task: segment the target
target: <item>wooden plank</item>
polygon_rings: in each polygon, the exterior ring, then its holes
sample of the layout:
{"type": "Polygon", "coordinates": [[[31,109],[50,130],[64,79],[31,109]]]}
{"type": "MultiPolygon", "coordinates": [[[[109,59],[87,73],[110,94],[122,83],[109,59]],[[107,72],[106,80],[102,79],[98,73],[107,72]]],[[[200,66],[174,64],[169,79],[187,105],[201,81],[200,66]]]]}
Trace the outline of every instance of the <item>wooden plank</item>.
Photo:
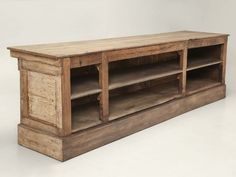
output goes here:
{"type": "Polygon", "coordinates": [[[80,78],[76,78],[71,80],[72,84],[71,85],[71,99],[73,100],[82,97],[98,93],[102,92],[99,86],[99,82],[96,77],[90,76],[92,77],[80,78]]]}
{"type": "Polygon", "coordinates": [[[187,71],[193,70],[196,69],[205,67],[214,65],[219,64],[222,62],[222,61],[216,58],[211,58],[205,57],[207,58],[201,57],[199,58],[189,58],[188,62],[188,66],[187,71]]]}
{"type": "Polygon", "coordinates": [[[102,62],[99,66],[99,84],[102,91],[99,97],[100,109],[100,119],[104,122],[108,121],[109,111],[109,99],[108,82],[108,60],[105,54],[103,54],[102,57],[102,62]]]}
{"type": "Polygon", "coordinates": [[[21,122],[23,125],[27,125],[27,126],[37,130],[39,130],[50,133],[56,135],[58,135],[58,130],[56,126],[48,125],[47,123],[36,120],[38,119],[34,120],[33,118],[29,117],[22,117],[21,122]]]}
{"type": "Polygon", "coordinates": [[[223,45],[221,47],[221,55],[220,57],[222,62],[221,67],[221,74],[222,72],[221,79],[222,83],[225,84],[226,70],[227,53],[227,38],[226,38],[223,45]]]}
{"type": "Polygon", "coordinates": [[[99,118],[99,106],[97,102],[94,102],[86,104],[82,105],[79,105],[77,108],[73,109],[72,114],[72,132],[74,132],[88,128],[98,125],[102,123],[100,119],[99,118]]]}
{"type": "Polygon", "coordinates": [[[62,61],[62,65],[63,73],[61,77],[61,83],[62,101],[62,105],[61,103],[62,109],[62,124],[61,135],[65,136],[71,134],[71,97],[71,83],[70,78],[71,80],[70,71],[70,60],[71,59],[67,58],[63,60],[62,61]]]}
{"type": "Polygon", "coordinates": [[[210,103],[216,101],[225,97],[225,84],[211,89],[200,92],[196,94],[185,97],[180,98],[151,109],[133,114],[122,119],[118,119],[107,124],[89,129],[86,131],[79,132],[72,135],[64,138],[63,144],[64,154],[64,160],[66,160],[86,152],[106,144],[144,129],[159,123],[167,120],[181,114],[199,107],[210,103]]]}
{"type": "Polygon", "coordinates": [[[26,60],[22,60],[21,63],[21,68],[26,70],[31,71],[47,74],[56,76],[61,74],[62,70],[61,67],[53,66],[54,65],[43,64],[39,62],[29,61],[26,60]]]}
{"type": "Polygon", "coordinates": [[[151,88],[142,89],[142,90],[131,93],[127,93],[122,95],[115,96],[114,98],[110,98],[110,113],[109,120],[113,120],[133,113],[149,108],[155,106],[159,105],[179,97],[181,96],[178,92],[178,84],[172,82],[163,84],[158,85],[160,86],[155,86],[151,88]]]}
{"type": "Polygon", "coordinates": [[[193,79],[188,79],[187,82],[187,94],[191,94],[202,91],[203,90],[204,90],[217,86],[221,85],[221,82],[218,82],[211,79],[203,78],[197,78],[193,79]]]}
{"type": "Polygon", "coordinates": [[[110,75],[110,77],[109,82],[110,82],[109,86],[109,90],[110,90],[126,86],[131,85],[138,83],[160,78],[167,76],[173,75],[183,72],[180,68],[177,63],[170,61],[172,62],[168,62],[160,64],[151,64],[144,66],[125,69],[122,69],[118,71],[112,72],[111,70],[110,75]]]}
{"type": "MultiPolygon", "coordinates": [[[[61,58],[61,59],[74,56],[78,56],[93,53],[116,50],[131,48],[142,47],[156,45],[172,42],[176,42],[185,41],[192,39],[200,39],[227,36],[226,34],[207,33],[203,32],[183,31],[179,31],[177,32],[166,33],[158,34],[144,35],[138,36],[124,37],[118,38],[104,39],[87,41],[71,42],[60,43],[48,44],[33,45],[23,46],[8,47],[11,51],[32,54],[36,56],[40,56],[52,58],[61,58]]],[[[196,46],[194,43],[192,46],[196,46]]]]}
{"type": "Polygon", "coordinates": [[[62,139],[56,137],[52,135],[48,135],[39,131],[31,129],[23,125],[18,125],[18,143],[23,146],[31,149],[46,155],[61,161],[64,159],[62,151],[62,148],[63,144],[62,139]]]}
{"type": "Polygon", "coordinates": [[[219,37],[213,37],[202,39],[190,39],[188,43],[188,48],[194,48],[208,46],[223,44],[225,40],[226,36],[221,36],[219,37]]]}
{"type": "Polygon", "coordinates": [[[159,44],[159,45],[143,47],[128,49],[118,50],[106,52],[107,57],[110,62],[112,61],[123,60],[123,59],[139,57],[151,55],[155,55],[157,54],[171,52],[181,50],[185,47],[185,42],[181,42],[183,41],[179,42],[176,42],[164,44],[159,44]]]}
{"type": "MultiPolygon", "coordinates": [[[[29,108],[28,105],[29,107],[28,92],[28,74],[26,70],[22,69],[20,69],[20,110],[21,110],[20,112],[21,116],[20,114],[21,119],[24,117],[28,117],[29,112],[29,108]]],[[[19,62],[19,66],[21,67],[21,62],[19,62]]]]}
{"type": "Polygon", "coordinates": [[[10,51],[11,57],[20,58],[21,60],[32,61],[39,63],[44,64],[55,66],[61,66],[61,63],[59,59],[51,58],[37,56],[25,53],[23,53],[15,51],[11,51],[11,53],[10,51]]]}
{"type": "Polygon", "coordinates": [[[76,57],[72,57],[71,60],[71,68],[83,67],[84,66],[92,65],[101,63],[102,55],[101,53],[91,53],[93,54],[84,55],[76,57]]]}
{"type": "Polygon", "coordinates": [[[183,50],[179,52],[180,58],[180,66],[182,70],[182,72],[179,76],[179,92],[183,95],[187,94],[186,93],[186,86],[187,70],[186,72],[188,57],[187,59],[188,55],[188,50],[185,46],[184,50],[183,50]]]}

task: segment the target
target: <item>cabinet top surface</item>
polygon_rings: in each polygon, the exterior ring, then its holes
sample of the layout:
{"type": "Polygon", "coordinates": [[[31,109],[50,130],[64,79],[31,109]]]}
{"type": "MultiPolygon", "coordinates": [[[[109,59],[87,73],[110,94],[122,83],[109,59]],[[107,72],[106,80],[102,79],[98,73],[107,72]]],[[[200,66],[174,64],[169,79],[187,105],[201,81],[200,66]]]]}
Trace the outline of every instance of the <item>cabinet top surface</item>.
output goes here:
{"type": "Polygon", "coordinates": [[[210,38],[213,37],[227,36],[227,34],[211,33],[202,32],[186,31],[178,31],[174,32],[155,34],[136,36],[123,37],[117,38],[113,38],[94,40],[83,41],[65,42],[61,43],[41,44],[21,46],[8,47],[11,51],[15,51],[34,55],[52,58],[63,58],[82,55],[92,53],[98,52],[115,50],[127,48],[141,47],[145,46],[154,45],[166,43],[191,40],[196,39],[210,38]]]}

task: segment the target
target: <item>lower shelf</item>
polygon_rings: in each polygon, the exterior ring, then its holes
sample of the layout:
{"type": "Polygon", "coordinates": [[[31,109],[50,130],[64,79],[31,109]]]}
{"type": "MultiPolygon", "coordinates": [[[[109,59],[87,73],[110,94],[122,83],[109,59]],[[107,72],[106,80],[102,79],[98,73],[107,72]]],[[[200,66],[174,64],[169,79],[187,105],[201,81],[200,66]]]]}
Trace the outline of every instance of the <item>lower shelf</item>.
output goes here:
{"type": "Polygon", "coordinates": [[[154,87],[146,89],[144,89],[140,91],[126,94],[121,96],[117,96],[113,98],[110,99],[110,115],[109,119],[112,120],[131,114],[151,107],[158,105],[176,98],[181,96],[180,95],[178,90],[178,86],[174,84],[170,85],[171,84],[166,84],[158,87],[154,87]]]}
{"type": "Polygon", "coordinates": [[[221,85],[221,83],[217,81],[210,79],[204,78],[198,79],[200,78],[194,78],[192,79],[188,79],[187,82],[187,94],[192,94],[206,89],[220,85],[221,85]]]}
{"type": "Polygon", "coordinates": [[[91,103],[83,105],[78,105],[78,108],[74,109],[72,112],[72,132],[74,132],[91,127],[92,127],[101,123],[100,119],[99,118],[99,110],[98,103],[94,102],[92,103],[91,103]]]}
{"type": "MultiPolygon", "coordinates": [[[[123,95],[110,98],[109,104],[110,106],[110,113],[109,120],[113,120],[133,113],[155,106],[166,102],[181,96],[179,93],[177,84],[162,84],[161,86],[157,86],[150,88],[131,93],[127,93],[123,95]]],[[[73,108],[72,117],[72,132],[75,132],[81,130],[98,125],[102,123],[99,118],[99,106],[97,102],[82,105],[78,105],[74,110],[73,108]]]]}

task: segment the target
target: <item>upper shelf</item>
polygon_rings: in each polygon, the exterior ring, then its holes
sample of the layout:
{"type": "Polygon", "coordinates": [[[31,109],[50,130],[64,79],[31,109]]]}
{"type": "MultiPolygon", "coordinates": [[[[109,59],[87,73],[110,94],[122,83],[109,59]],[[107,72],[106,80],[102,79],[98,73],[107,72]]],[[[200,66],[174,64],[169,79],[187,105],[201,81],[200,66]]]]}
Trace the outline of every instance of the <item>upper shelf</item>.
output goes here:
{"type": "Polygon", "coordinates": [[[196,69],[209,66],[221,63],[221,60],[217,58],[207,57],[190,57],[192,58],[188,58],[188,65],[187,70],[189,70],[187,71],[196,69]]]}
{"type": "Polygon", "coordinates": [[[85,96],[91,95],[94,94],[101,92],[101,89],[99,88],[98,79],[96,77],[90,76],[91,77],[81,78],[72,79],[71,90],[71,98],[72,100],[75,99],[85,96]]]}
{"type": "Polygon", "coordinates": [[[137,67],[130,68],[124,69],[117,71],[111,71],[109,75],[109,90],[110,90],[138,83],[144,82],[150,80],[156,79],[167,76],[177,74],[182,72],[182,70],[180,69],[178,64],[174,62],[168,62],[166,63],[150,65],[145,65],[137,67]]]}
{"type": "Polygon", "coordinates": [[[21,46],[7,47],[12,51],[20,52],[30,54],[37,56],[47,57],[52,58],[64,58],[82,55],[91,53],[107,51],[129,48],[141,47],[146,46],[155,45],[173,42],[177,42],[186,41],[194,39],[202,39],[218,37],[227,36],[226,34],[208,33],[204,32],[183,31],[179,31],[175,32],[146,35],[115,38],[105,39],[85,41],[71,42],[57,43],[45,44],[33,45],[21,46]]]}

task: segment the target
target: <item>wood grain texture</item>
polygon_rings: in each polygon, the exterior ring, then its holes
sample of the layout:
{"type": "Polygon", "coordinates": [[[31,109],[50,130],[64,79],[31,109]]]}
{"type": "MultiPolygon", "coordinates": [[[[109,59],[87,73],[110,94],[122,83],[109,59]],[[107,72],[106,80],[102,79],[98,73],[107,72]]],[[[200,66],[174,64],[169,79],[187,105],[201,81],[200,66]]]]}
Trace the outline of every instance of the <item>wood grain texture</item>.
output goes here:
{"type": "Polygon", "coordinates": [[[102,58],[102,54],[101,52],[99,53],[94,53],[86,55],[84,55],[76,57],[71,57],[71,68],[76,68],[86,66],[97,64],[101,63],[102,58]]]}
{"type": "Polygon", "coordinates": [[[179,77],[179,92],[183,95],[187,94],[186,93],[186,88],[187,72],[187,65],[188,57],[187,59],[188,53],[188,51],[186,47],[185,46],[184,50],[183,50],[179,52],[180,58],[180,66],[182,70],[182,72],[179,77]]]}
{"type": "MultiPolygon", "coordinates": [[[[28,117],[29,111],[29,106],[28,108],[29,103],[28,94],[28,74],[26,70],[20,69],[20,114],[21,120],[24,117],[28,117]]],[[[19,67],[20,68],[21,68],[21,62],[18,63],[19,67]]]]}
{"type": "Polygon", "coordinates": [[[209,46],[223,44],[225,40],[226,36],[222,35],[224,36],[213,37],[215,38],[210,38],[194,39],[190,39],[188,43],[188,48],[196,48],[198,47],[209,46]]]}
{"type": "Polygon", "coordinates": [[[18,128],[18,143],[23,146],[31,149],[46,155],[61,161],[64,159],[62,151],[63,143],[61,139],[51,135],[48,135],[39,131],[34,130],[29,128],[28,127],[23,125],[19,125],[18,128]]]}
{"type": "MultiPolygon", "coordinates": [[[[184,31],[175,32],[158,34],[126,37],[106,39],[86,41],[72,42],[59,43],[34,45],[23,46],[7,47],[12,51],[14,51],[40,56],[52,58],[63,58],[82,55],[92,53],[107,51],[117,50],[129,48],[143,47],[146,46],[155,45],[172,42],[177,42],[189,40],[205,39],[219,37],[223,36],[227,36],[226,34],[208,33],[202,32],[184,31]]],[[[190,46],[200,46],[194,43],[190,46]]],[[[204,44],[208,44],[207,42],[204,44]]]]}
{"type": "Polygon", "coordinates": [[[109,78],[108,73],[108,60],[105,54],[103,54],[102,57],[102,62],[99,66],[99,84],[101,89],[101,93],[99,97],[100,107],[100,119],[105,122],[108,121],[109,111],[109,101],[108,82],[109,78]]]}
{"type": "Polygon", "coordinates": [[[176,99],[170,102],[154,108],[134,114],[123,119],[118,119],[102,126],[100,126],[84,131],[76,133],[70,136],[65,138],[63,146],[64,150],[64,159],[62,160],[67,160],[81,154],[94,149],[101,146],[129,135],[159,123],[167,120],[183,113],[218,100],[225,97],[225,86],[224,85],[217,87],[186,97],[176,99]]]}
{"type": "Polygon", "coordinates": [[[182,42],[172,42],[164,44],[154,45],[145,47],[141,47],[129,49],[125,49],[112,51],[106,52],[107,57],[110,62],[113,61],[123,60],[129,58],[141,57],[143,56],[156,55],[161,53],[165,53],[170,52],[182,50],[185,46],[185,41],[180,41],[182,42]]]}
{"type": "Polygon", "coordinates": [[[226,38],[223,45],[221,47],[221,54],[220,58],[222,62],[221,67],[221,73],[222,71],[221,80],[224,85],[225,84],[226,72],[226,68],[227,54],[227,40],[228,42],[227,38],[226,38]]]}
{"type": "Polygon", "coordinates": [[[161,78],[167,76],[174,75],[182,72],[182,71],[178,65],[174,62],[164,62],[166,63],[158,64],[152,64],[139,66],[132,68],[124,69],[117,71],[119,72],[115,71],[114,72],[110,71],[109,76],[109,90],[118,88],[146,81],[161,78]]]}
{"type": "Polygon", "coordinates": [[[66,60],[65,58],[62,62],[63,73],[61,79],[61,85],[62,101],[60,105],[59,106],[61,107],[62,111],[62,124],[61,135],[63,136],[71,134],[71,129],[72,125],[71,124],[72,119],[71,112],[71,83],[70,64],[70,60],[68,57],[66,60]]]}
{"type": "Polygon", "coordinates": [[[225,84],[227,35],[223,34],[183,31],[178,32],[110,39],[90,41],[11,47],[11,55],[18,58],[18,68],[20,72],[21,92],[21,122],[19,126],[18,138],[19,144],[42,153],[59,160],[63,161],[113,141],[181,114],[225,97],[225,84]]]}
{"type": "Polygon", "coordinates": [[[28,87],[29,109],[29,116],[36,118],[40,121],[41,120],[52,124],[56,126],[61,127],[60,121],[58,121],[57,106],[57,94],[61,94],[56,92],[58,88],[59,86],[60,88],[60,77],[48,75],[45,74],[28,71],[28,87]]]}

